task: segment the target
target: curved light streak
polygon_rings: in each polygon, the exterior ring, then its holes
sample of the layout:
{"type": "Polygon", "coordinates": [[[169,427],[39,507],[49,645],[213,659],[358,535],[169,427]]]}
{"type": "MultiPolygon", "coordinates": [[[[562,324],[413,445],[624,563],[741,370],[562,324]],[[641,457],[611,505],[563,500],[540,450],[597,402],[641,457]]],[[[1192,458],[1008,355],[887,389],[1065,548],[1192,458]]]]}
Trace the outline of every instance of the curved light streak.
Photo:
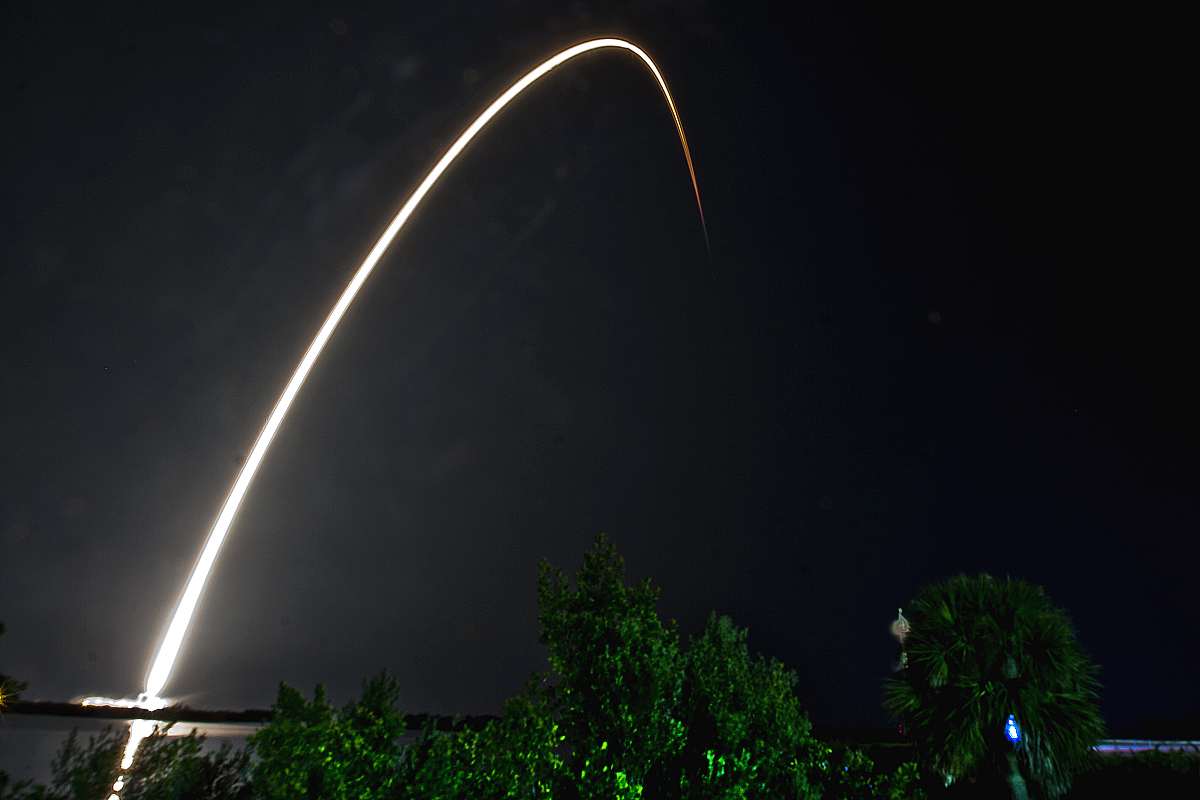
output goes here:
{"type": "Polygon", "coordinates": [[[623,39],[603,38],[575,45],[548,59],[516,82],[478,116],[435,165],[394,218],[357,271],[316,335],[259,435],[209,534],[201,554],[191,573],[154,658],[146,680],[144,697],[156,699],[165,686],[175,665],[205,584],[246,492],[290,406],[329,338],[367,278],[395,237],[436,182],[466,146],[498,112],[534,82],[568,60],[590,51],[608,47],[624,49],[638,56],[652,72],[670,108],[684,152],[700,212],[707,248],[708,238],[691,156],[678,112],[662,75],[652,59],[639,47],[623,39]]]}

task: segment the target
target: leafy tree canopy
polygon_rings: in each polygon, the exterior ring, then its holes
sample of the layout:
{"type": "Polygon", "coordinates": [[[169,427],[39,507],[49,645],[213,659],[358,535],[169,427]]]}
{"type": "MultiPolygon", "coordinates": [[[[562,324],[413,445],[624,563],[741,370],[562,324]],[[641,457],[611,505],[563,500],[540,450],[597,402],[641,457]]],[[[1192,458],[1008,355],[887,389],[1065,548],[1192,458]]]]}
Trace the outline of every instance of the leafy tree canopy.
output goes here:
{"type": "Polygon", "coordinates": [[[334,709],[328,702],[324,688],[319,684],[311,701],[294,688],[281,683],[271,723],[247,739],[254,760],[253,773],[255,790],[265,800],[293,800],[300,798],[331,800],[374,800],[393,797],[395,790],[401,745],[398,740],[405,730],[404,717],[398,706],[400,687],[394,679],[385,673],[364,682],[362,700],[352,700],[341,710],[334,709]]]}
{"type": "Polygon", "coordinates": [[[122,800],[251,800],[253,793],[250,781],[250,755],[243,749],[233,750],[227,742],[214,751],[202,750],[205,737],[194,732],[184,737],[169,737],[165,729],[143,740],[139,745],[134,761],[125,777],[125,785],[121,794],[122,800]]]}
{"type": "Polygon", "coordinates": [[[1084,767],[1089,747],[1102,738],[1105,726],[1096,704],[1098,695],[1097,668],[1090,662],[1065,612],[1055,607],[1040,587],[1010,578],[1002,581],[983,573],[977,578],[961,576],[924,588],[912,602],[906,646],[908,667],[901,677],[888,681],[885,704],[919,745],[925,765],[949,783],[960,780],[1007,783],[1018,796],[1026,780],[1031,780],[1053,798],[1068,790],[1071,775],[1084,767]],[[1015,745],[1006,738],[1006,722],[1011,714],[1021,734],[1015,745]]]}
{"type": "Polygon", "coordinates": [[[810,794],[808,776],[797,756],[812,747],[809,721],[792,689],[798,678],[774,659],[750,658],[745,641],[749,631],[735,628],[730,618],[712,612],[703,631],[690,638],[690,648],[686,656],[679,714],[686,731],[686,741],[667,784],[679,787],[681,798],[753,798],[804,797],[810,794]]]}
{"type": "Polygon", "coordinates": [[[463,731],[449,736],[434,733],[432,720],[428,721],[419,738],[408,748],[401,770],[402,799],[407,800],[495,800],[519,797],[531,800],[552,800],[556,787],[563,785],[567,777],[560,751],[563,737],[540,697],[536,672],[523,694],[506,702],[502,719],[488,723],[482,731],[463,731]]]}
{"type": "Polygon", "coordinates": [[[559,722],[561,733],[571,748],[570,769],[581,796],[631,797],[640,795],[640,787],[652,765],[675,755],[684,743],[684,725],[676,717],[682,688],[683,658],[679,651],[675,621],[663,627],[654,609],[659,590],[650,587],[648,578],[632,589],[623,586],[624,561],[601,533],[576,576],[574,590],[562,571],[552,568],[545,558],[539,564],[538,597],[542,627],[538,642],[550,646],[550,664],[561,680],[545,689],[548,707],[559,722]]]}

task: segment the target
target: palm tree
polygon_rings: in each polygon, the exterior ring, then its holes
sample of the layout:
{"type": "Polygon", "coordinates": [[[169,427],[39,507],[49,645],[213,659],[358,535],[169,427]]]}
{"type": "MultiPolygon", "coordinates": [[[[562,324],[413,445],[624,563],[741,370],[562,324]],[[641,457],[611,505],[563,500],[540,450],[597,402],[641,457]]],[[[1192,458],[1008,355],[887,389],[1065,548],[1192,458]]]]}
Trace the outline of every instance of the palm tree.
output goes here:
{"type": "MultiPolygon", "coordinates": [[[[26,688],[26,684],[0,673],[0,710],[15,702],[19,699],[19,693],[26,688]]],[[[6,629],[3,623],[0,621],[0,637],[4,634],[6,629]]]]}
{"type": "Polygon", "coordinates": [[[1067,614],[1054,606],[1041,588],[1009,577],[1002,581],[983,573],[977,579],[962,575],[924,588],[911,603],[906,644],[907,670],[887,681],[885,705],[895,718],[903,718],[905,731],[917,742],[926,769],[943,777],[947,786],[956,781],[971,781],[979,794],[988,784],[1015,798],[1028,798],[1030,787],[1053,799],[1068,791],[1072,775],[1083,767],[1089,748],[1104,736],[1104,723],[1097,707],[1097,670],[1078,641],[1067,614]]]}

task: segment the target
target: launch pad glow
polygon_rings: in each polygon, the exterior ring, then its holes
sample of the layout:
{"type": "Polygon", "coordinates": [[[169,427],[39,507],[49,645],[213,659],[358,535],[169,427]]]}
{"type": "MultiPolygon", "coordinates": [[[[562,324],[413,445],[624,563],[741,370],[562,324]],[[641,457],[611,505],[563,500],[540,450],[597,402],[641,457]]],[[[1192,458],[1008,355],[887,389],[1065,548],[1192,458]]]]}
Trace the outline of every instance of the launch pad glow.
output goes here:
{"type": "MultiPolygon", "coordinates": [[[[498,112],[534,82],[565,62],[583,53],[604,48],[624,49],[636,55],[650,69],[669,106],[684,152],[696,197],[707,248],[708,237],[690,152],[677,109],[661,73],[651,58],[639,47],[622,39],[602,38],[575,45],[548,59],[522,77],[482,112],[448,149],[401,208],[356,272],[310,345],[267,420],[214,523],[162,637],[148,673],[143,694],[135,701],[124,701],[140,707],[162,706],[163,702],[159,695],[166,685],[175,666],[205,585],[239,508],[264,457],[288,410],[328,340],[381,257],[422,200],[466,146],[498,112]]],[[[144,725],[132,732],[121,770],[127,769],[137,745],[135,735],[145,736],[144,725]]]]}

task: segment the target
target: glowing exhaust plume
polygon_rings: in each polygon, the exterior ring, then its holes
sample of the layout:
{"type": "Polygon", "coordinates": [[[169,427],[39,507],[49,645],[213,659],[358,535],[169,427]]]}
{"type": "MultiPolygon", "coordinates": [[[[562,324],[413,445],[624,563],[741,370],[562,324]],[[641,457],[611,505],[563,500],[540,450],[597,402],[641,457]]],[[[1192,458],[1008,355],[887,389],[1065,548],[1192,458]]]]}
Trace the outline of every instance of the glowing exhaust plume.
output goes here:
{"type": "MultiPolygon", "coordinates": [[[[156,699],[169,679],[207,579],[244,496],[291,404],[326,343],[363,284],[394,238],[432,187],[463,149],[496,114],[530,85],[556,67],[580,54],[602,48],[622,48],[638,56],[652,72],[670,108],[686,158],[698,205],[700,200],[690,153],[677,110],[659,69],[642,49],[625,40],[609,38],[582,43],[563,51],[544,62],[519,80],[488,107],[462,134],[436,164],[397,214],[355,274],[312,342],[262,430],[219,514],[170,620],[148,674],[144,696],[156,699]]],[[[701,221],[707,248],[708,239],[701,206],[701,221]]]]}

